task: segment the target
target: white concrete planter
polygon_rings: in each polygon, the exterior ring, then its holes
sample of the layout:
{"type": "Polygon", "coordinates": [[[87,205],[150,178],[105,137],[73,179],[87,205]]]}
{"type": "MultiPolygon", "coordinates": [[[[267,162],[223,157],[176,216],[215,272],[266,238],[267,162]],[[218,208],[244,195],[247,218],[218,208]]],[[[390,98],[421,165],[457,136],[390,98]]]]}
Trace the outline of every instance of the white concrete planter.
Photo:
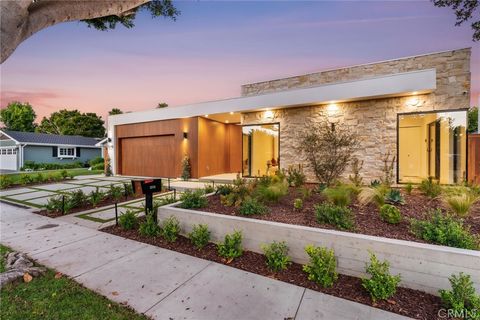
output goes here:
{"type": "Polygon", "coordinates": [[[244,248],[251,251],[262,253],[260,245],[274,241],[285,241],[289,247],[292,260],[302,264],[308,262],[308,257],[304,251],[304,247],[308,244],[333,248],[338,262],[338,271],[343,274],[355,276],[365,276],[365,265],[369,260],[369,250],[375,253],[379,259],[386,259],[390,262],[392,274],[400,273],[402,277],[402,286],[438,295],[438,289],[449,289],[450,285],[448,279],[452,274],[462,272],[471,275],[477,290],[480,290],[480,251],[461,249],[386,238],[289,224],[184,209],[175,207],[177,203],[161,207],[158,214],[160,220],[173,215],[180,221],[183,234],[187,234],[195,224],[207,224],[212,234],[212,241],[222,241],[225,234],[238,230],[242,231],[244,248]]]}

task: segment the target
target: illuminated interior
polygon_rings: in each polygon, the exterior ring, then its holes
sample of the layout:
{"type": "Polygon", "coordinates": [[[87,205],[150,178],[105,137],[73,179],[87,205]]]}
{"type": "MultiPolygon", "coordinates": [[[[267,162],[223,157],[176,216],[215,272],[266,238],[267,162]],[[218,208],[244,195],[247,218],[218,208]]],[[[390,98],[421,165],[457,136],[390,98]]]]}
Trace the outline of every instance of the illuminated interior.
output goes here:
{"type": "Polygon", "coordinates": [[[279,124],[265,124],[263,125],[248,125],[242,127],[242,146],[243,144],[242,154],[243,176],[260,176],[273,174],[279,170],[279,124]]]}
{"type": "Polygon", "coordinates": [[[417,183],[426,178],[431,177],[443,184],[461,183],[466,175],[466,133],[467,111],[455,111],[453,112],[441,112],[399,115],[399,134],[398,138],[399,148],[399,183],[417,183]]]}

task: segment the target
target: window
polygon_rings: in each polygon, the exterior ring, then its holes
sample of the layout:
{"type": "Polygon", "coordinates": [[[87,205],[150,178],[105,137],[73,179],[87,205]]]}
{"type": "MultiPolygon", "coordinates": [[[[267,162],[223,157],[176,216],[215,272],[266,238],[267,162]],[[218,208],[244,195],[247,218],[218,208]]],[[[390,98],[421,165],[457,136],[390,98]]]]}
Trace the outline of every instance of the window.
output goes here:
{"type": "Polygon", "coordinates": [[[419,113],[411,114],[400,114],[398,120],[398,170],[398,179],[401,184],[409,182],[416,183],[430,177],[443,184],[452,184],[462,182],[466,176],[466,157],[467,137],[466,133],[467,117],[467,111],[448,111],[444,112],[419,113]]]}
{"type": "Polygon", "coordinates": [[[63,158],[73,158],[76,156],[75,152],[75,148],[71,147],[59,147],[58,150],[58,157],[63,158]]]}
{"type": "Polygon", "coordinates": [[[279,170],[279,124],[264,124],[260,125],[247,125],[242,127],[242,156],[243,176],[261,176],[271,174],[273,174],[279,170]]]}

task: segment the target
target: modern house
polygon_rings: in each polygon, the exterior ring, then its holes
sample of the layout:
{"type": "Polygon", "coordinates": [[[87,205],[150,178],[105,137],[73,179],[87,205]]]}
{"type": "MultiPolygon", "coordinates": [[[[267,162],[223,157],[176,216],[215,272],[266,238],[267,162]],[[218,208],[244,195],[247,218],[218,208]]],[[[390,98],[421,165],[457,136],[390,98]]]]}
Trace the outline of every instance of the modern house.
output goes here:
{"type": "MultiPolygon", "coordinates": [[[[299,132],[310,129],[310,124],[325,116],[332,123],[343,123],[358,135],[360,141],[356,155],[364,164],[361,174],[366,181],[381,178],[385,156],[390,153],[390,160],[394,157],[394,174],[398,183],[417,182],[430,176],[446,184],[462,182],[467,176],[467,111],[470,99],[470,49],[466,48],[349,67],[243,85],[240,97],[230,99],[109,116],[108,149],[114,174],[161,177],[178,177],[181,173],[181,160],[184,155],[190,156],[193,177],[198,178],[226,173],[240,173],[244,176],[259,176],[295,164],[307,162],[297,150],[299,132]]],[[[313,171],[307,165],[306,170],[308,180],[315,181],[313,171]]]]}
{"type": "Polygon", "coordinates": [[[76,162],[86,162],[93,158],[102,156],[101,147],[96,146],[98,139],[80,136],[60,135],[13,131],[0,130],[0,170],[20,170],[24,165],[26,161],[33,161],[36,163],[60,163],[62,164],[76,162]]]}

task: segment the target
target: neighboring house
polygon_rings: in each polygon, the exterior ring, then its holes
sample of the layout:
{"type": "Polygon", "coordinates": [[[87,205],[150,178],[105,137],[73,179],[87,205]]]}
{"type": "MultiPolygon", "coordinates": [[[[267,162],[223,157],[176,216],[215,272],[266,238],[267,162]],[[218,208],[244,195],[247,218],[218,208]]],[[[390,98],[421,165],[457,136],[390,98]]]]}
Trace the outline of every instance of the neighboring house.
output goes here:
{"type": "MultiPolygon", "coordinates": [[[[356,155],[364,164],[361,174],[367,182],[382,177],[385,155],[390,153],[390,161],[394,156],[394,174],[398,183],[418,182],[430,176],[446,184],[462,182],[467,173],[467,144],[466,135],[467,115],[470,99],[470,49],[466,48],[337,69],[251,84],[242,86],[242,96],[237,98],[109,116],[109,153],[114,174],[162,177],[178,177],[181,173],[181,160],[184,155],[190,156],[192,176],[196,178],[224,173],[240,173],[244,176],[258,176],[298,163],[309,164],[297,150],[299,132],[309,129],[309,125],[325,115],[331,123],[342,122],[358,134],[360,141],[356,155]]],[[[307,179],[311,181],[316,180],[312,170],[306,166],[307,179]]]]}
{"type": "Polygon", "coordinates": [[[26,161],[33,161],[36,163],[55,163],[86,162],[93,158],[102,156],[101,147],[95,146],[99,139],[80,136],[58,135],[16,131],[0,130],[0,170],[20,170],[26,161]]]}

